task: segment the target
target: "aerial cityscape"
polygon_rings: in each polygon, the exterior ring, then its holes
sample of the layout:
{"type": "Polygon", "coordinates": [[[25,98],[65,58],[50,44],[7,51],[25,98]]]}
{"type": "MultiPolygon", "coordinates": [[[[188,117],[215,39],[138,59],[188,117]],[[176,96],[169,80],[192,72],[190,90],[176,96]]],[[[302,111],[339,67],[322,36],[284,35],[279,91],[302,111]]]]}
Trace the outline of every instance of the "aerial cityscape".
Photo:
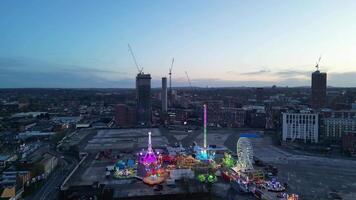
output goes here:
{"type": "Polygon", "coordinates": [[[356,30],[355,15],[356,1],[238,1],[202,1],[139,1],[81,1],[17,1],[3,0],[0,5],[0,56],[0,200],[132,200],[136,199],[233,200],[356,200],[356,30]]]}

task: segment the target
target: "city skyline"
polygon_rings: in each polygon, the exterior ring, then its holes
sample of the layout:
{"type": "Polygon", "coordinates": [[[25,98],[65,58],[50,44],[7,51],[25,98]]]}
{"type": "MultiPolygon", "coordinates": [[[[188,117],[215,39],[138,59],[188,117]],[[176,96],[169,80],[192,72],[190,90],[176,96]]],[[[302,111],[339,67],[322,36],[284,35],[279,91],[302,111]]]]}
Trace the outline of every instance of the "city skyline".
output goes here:
{"type": "Polygon", "coordinates": [[[53,2],[31,1],[3,1],[0,10],[0,24],[2,35],[0,39],[0,88],[46,87],[81,88],[134,88],[137,71],[127,48],[127,43],[131,44],[140,65],[144,68],[144,72],[152,74],[152,87],[160,87],[161,77],[167,76],[171,60],[175,58],[172,80],[174,87],[189,87],[184,71],[188,71],[193,86],[204,87],[235,87],[246,86],[250,87],[273,86],[309,86],[311,82],[310,77],[319,56],[322,55],[320,70],[328,73],[328,86],[343,87],[356,87],[356,83],[353,79],[356,75],[356,40],[356,24],[352,22],[356,15],[353,11],[356,5],[353,1],[338,2],[334,1],[271,1],[265,2],[219,1],[106,1],[100,4],[90,1],[78,1],[74,3],[69,1],[53,2]]]}

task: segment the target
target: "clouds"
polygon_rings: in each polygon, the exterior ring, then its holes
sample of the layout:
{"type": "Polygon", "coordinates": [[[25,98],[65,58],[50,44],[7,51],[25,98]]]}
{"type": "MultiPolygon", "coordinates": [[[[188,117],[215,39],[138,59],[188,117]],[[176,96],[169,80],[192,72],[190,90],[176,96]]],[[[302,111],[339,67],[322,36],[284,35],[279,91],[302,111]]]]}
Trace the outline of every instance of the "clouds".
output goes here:
{"type": "Polygon", "coordinates": [[[312,71],[290,70],[282,70],[278,71],[278,70],[275,71],[262,69],[262,70],[253,71],[247,72],[241,72],[229,71],[226,73],[232,73],[238,75],[246,76],[255,75],[277,75],[283,77],[300,76],[304,76],[311,75],[309,74],[313,72],[312,71]]]}
{"type": "MultiPolygon", "coordinates": [[[[31,59],[21,58],[0,58],[0,88],[20,88],[33,87],[78,88],[131,88],[135,87],[135,74],[130,73],[123,71],[115,71],[107,67],[91,66],[82,66],[66,64],[57,64],[31,59]]],[[[209,77],[197,78],[191,77],[192,86],[203,87],[238,87],[242,86],[253,87],[259,87],[276,85],[279,86],[310,86],[311,71],[291,69],[285,70],[274,70],[271,68],[263,68],[259,70],[243,72],[231,71],[226,72],[229,76],[228,78],[224,77],[209,77]]],[[[355,79],[356,75],[356,71],[351,71],[347,72],[328,72],[328,85],[339,87],[355,87],[356,83],[355,79]]],[[[173,77],[173,85],[176,87],[189,87],[186,77],[173,77]]],[[[152,87],[160,87],[161,81],[159,77],[152,73],[152,87]]]]}
{"type": "Polygon", "coordinates": [[[104,68],[100,68],[86,67],[74,65],[49,63],[42,61],[23,58],[0,58],[0,87],[4,88],[21,87],[67,87],[71,88],[76,87],[132,87],[134,81],[128,77],[126,72],[115,71],[104,68]]]}
{"type": "Polygon", "coordinates": [[[355,77],[356,79],[356,71],[348,71],[350,72],[336,73],[337,72],[332,73],[328,73],[327,76],[329,77],[327,77],[329,85],[336,86],[350,87],[354,87],[356,86],[356,82],[355,77]]]}
{"type": "Polygon", "coordinates": [[[231,78],[251,83],[255,82],[257,84],[262,83],[266,83],[269,85],[273,84],[271,85],[277,84],[275,85],[292,86],[297,86],[306,85],[309,79],[312,72],[311,71],[295,70],[292,69],[288,70],[274,70],[266,69],[267,68],[259,70],[244,72],[239,72],[229,71],[226,73],[230,75],[231,78]]]}
{"type": "Polygon", "coordinates": [[[268,70],[259,70],[257,71],[248,72],[240,73],[242,75],[257,75],[268,74],[272,71],[268,70]]]}
{"type": "MultiPolygon", "coordinates": [[[[276,70],[274,71],[272,70],[263,69],[261,70],[246,72],[239,73],[234,71],[228,71],[227,74],[233,74],[237,80],[242,79],[247,81],[235,81],[243,85],[254,85],[258,86],[262,84],[266,84],[266,86],[270,85],[291,86],[309,86],[311,79],[311,75],[313,71],[299,70],[292,69],[288,70],[276,70]]],[[[327,80],[329,86],[340,87],[355,87],[356,85],[355,76],[356,78],[356,69],[355,71],[341,72],[327,72],[328,79],[327,80]]]]}
{"type": "MultiPolygon", "coordinates": [[[[206,79],[193,79],[191,80],[192,84],[192,86],[197,87],[257,87],[270,86],[274,85],[270,82],[268,81],[259,80],[251,81],[228,80],[212,78],[211,79],[207,78],[204,78],[206,79]]],[[[179,82],[175,83],[177,84],[188,87],[189,86],[188,83],[184,82],[179,82]]]]}
{"type": "MultiPolygon", "coordinates": [[[[15,84],[22,86],[40,86],[41,81],[45,83],[58,86],[71,85],[78,87],[106,86],[117,87],[118,82],[133,88],[136,69],[127,49],[127,42],[132,44],[139,63],[144,67],[145,72],[150,72],[154,80],[159,80],[161,76],[167,75],[171,57],[177,58],[173,68],[174,82],[183,86],[187,85],[183,71],[188,71],[191,79],[201,85],[210,84],[204,80],[212,79],[216,85],[237,85],[268,83],[290,85],[288,86],[309,85],[310,74],[319,55],[323,54],[321,65],[327,64],[331,66],[328,70],[342,72],[356,70],[356,44],[355,1],[347,3],[336,1],[283,1],[276,3],[265,1],[252,2],[248,1],[231,1],[222,3],[218,1],[200,1],[187,2],[179,1],[163,1],[156,3],[137,1],[112,1],[100,4],[87,2],[83,3],[68,1],[41,1],[35,4],[30,1],[2,1],[0,8],[0,56],[9,58],[0,58],[1,72],[0,87],[10,86],[22,73],[25,79],[15,84]],[[178,76],[184,77],[183,81],[177,80],[178,76]],[[304,65],[304,68],[289,68],[304,65]],[[130,85],[124,80],[131,80],[130,85]],[[40,61],[29,58],[44,59],[40,61]],[[237,70],[225,73],[231,69],[237,70]]],[[[331,84],[339,85],[349,83],[356,86],[347,75],[336,74],[330,77],[331,84]]]]}
{"type": "MultiPolygon", "coordinates": [[[[283,71],[278,71],[274,72],[265,70],[262,70],[249,73],[240,73],[235,76],[246,76],[246,79],[237,78],[234,80],[228,80],[212,78],[213,79],[192,79],[192,86],[207,87],[205,86],[214,87],[269,87],[274,85],[281,86],[297,87],[302,86],[311,86],[311,75],[312,71],[297,71],[293,70],[283,71]],[[277,81],[273,78],[268,77],[273,76],[279,77],[277,81]]],[[[331,72],[327,74],[328,77],[327,82],[328,86],[339,87],[355,87],[356,85],[355,76],[356,78],[356,71],[352,71],[348,72],[339,73],[331,72]]],[[[185,86],[189,86],[183,81],[178,83],[185,86]]]]}
{"type": "Polygon", "coordinates": [[[83,71],[87,73],[94,74],[99,74],[103,73],[112,74],[127,74],[124,72],[122,72],[111,70],[106,69],[105,67],[101,68],[97,66],[95,68],[93,67],[89,67],[81,66],[70,64],[64,64],[49,62],[33,59],[21,57],[13,58],[1,58],[0,56],[0,70],[6,70],[15,71],[19,70],[24,71],[39,71],[43,72],[48,71],[59,71],[71,73],[83,73],[83,71]]]}

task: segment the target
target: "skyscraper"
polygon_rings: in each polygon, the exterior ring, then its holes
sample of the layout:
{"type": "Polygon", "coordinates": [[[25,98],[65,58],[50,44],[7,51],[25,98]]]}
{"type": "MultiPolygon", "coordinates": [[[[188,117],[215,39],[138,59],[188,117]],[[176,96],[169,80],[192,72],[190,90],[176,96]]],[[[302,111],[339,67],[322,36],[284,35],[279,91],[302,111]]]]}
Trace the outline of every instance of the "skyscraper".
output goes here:
{"type": "Polygon", "coordinates": [[[166,77],[162,77],[162,89],[161,93],[162,105],[162,112],[167,112],[167,79],[166,77]]]}
{"type": "Polygon", "coordinates": [[[139,73],[136,77],[136,92],[137,112],[137,119],[138,125],[143,126],[150,126],[151,124],[151,78],[150,74],[139,73]]]}
{"type": "Polygon", "coordinates": [[[312,73],[312,77],[311,96],[311,104],[313,108],[318,109],[324,107],[326,103],[326,99],[327,79],[327,75],[326,73],[322,73],[317,69],[316,71],[312,73]]]}

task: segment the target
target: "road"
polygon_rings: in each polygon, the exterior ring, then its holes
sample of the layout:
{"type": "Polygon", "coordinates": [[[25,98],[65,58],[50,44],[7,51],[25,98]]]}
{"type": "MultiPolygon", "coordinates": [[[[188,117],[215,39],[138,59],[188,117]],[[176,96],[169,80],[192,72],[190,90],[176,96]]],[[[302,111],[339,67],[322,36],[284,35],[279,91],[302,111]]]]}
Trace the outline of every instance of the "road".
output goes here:
{"type": "Polygon", "coordinates": [[[76,159],[70,156],[64,155],[63,154],[64,158],[61,158],[62,154],[59,152],[51,152],[59,157],[59,161],[60,167],[55,170],[47,179],[42,187],[32,195],[26,198],[26,200],[53,200],[57,199],[59,192],[58,188],[64,180],[66,177],[75,166],[78,162],[76,159]]]}

